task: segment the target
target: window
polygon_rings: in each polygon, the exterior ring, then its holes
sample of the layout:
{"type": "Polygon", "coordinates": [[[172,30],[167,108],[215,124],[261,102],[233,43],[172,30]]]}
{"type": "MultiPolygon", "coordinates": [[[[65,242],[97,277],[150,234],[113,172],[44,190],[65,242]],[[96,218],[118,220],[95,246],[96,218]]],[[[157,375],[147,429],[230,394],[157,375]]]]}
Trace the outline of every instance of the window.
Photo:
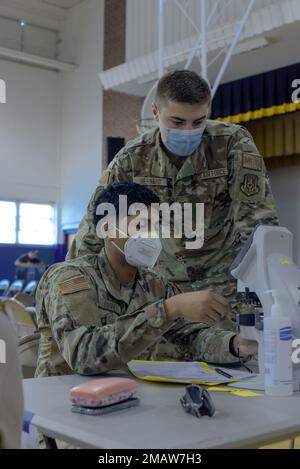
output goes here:
{"type": "Polygon", "coordinates": [[[0,201],[0,243],[15,244],[51,245],[56,243],[56,239],[55,232],[56,228],[54,207],[49,204],[38,204],[21,202],[5,201],[0,201]]]}
{"type": "Polygon", "coordinates": [[[54,211],[52,205],[46,205],[26,203],[20,203],[19,210],[19,223],[18,242],[21,244],[41,244],[50,245],[55,243],[54,218],[54,211]]]}
{"type": "Polygon", "coordinates": [[[9,243],[13,244],[16,243],[16,221],[17,207],[15,202],[0,201],[0,243],[9,243]]]}

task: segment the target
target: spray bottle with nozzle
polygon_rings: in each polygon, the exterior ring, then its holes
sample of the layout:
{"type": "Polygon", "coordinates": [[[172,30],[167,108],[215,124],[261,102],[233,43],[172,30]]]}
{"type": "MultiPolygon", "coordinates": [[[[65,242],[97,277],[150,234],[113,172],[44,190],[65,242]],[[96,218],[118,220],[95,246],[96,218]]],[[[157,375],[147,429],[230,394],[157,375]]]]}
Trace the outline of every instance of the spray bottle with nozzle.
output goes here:
{"type": "Polygon", "coordinates": [[[273,294],[274,302],[271,309],[271,315],[264,318],[264,331],[263,335],[264,339],[264,355],[265,377],[265,390],[266,394],[274,396],[290,396],[293,392],[293,371],[291,355],[292,355],[292,325],[289,317],[285,315],[283,306],[280,301],[280,294],[279,290],[271,290],[264,292],[273,294]]]}

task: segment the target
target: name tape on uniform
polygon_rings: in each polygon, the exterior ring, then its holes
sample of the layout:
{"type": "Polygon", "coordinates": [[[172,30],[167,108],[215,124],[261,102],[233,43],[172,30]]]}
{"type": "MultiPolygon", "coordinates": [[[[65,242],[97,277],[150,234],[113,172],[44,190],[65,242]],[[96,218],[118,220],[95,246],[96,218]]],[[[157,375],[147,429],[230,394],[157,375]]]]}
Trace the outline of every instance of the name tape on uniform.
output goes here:
{"type": "Polygon", "coordinates": [[[201,178],[204,179],[217,178],[215,177],[227,176],[228,174],[228,169],[226,168],[218,168],[216,169],[208,170],[204,172],[201,173],[201,178]]]}
{"type": "Polygon", "coordinates": [[[134,177],[133,180],[134,182],[139,184],[142,185],[160,186],[164,186],[164,187],[168,185],[168,179],[166,178],[161,178],[143,177],[134,177]]]}

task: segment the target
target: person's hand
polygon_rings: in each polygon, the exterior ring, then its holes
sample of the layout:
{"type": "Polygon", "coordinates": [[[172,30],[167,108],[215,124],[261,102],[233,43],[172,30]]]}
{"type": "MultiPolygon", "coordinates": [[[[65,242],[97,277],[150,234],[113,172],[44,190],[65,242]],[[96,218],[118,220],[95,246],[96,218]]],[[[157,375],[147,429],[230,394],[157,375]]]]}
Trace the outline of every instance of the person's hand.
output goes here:
{"type": "Polygon", "coordinates": [[[239,356],[245,358],[257,355],[258,351],[258,343],[257,341],[244,338],[240,335],[236,335],[233,340],[233,348],[236,356],[239,356]]]}
{"type": "Polygon", "coordinates": [[[183,293],[172,297],[165,300],[165,309],[168,318],[172,320],[182,317],[193,322],[201,322],[210,325],[210,326],[221,320],[225,315],[229,314],[230,310],[229,301],[219,294],[209,291],[197,291],[195,292],[183,293]]]}

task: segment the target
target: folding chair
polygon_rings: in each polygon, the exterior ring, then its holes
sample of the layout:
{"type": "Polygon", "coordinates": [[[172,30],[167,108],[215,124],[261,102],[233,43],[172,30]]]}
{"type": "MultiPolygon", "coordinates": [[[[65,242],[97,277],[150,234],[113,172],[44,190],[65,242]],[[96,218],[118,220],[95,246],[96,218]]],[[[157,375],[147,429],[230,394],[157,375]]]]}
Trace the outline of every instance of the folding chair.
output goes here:
{"type": "Polygon", "coordinates": [[[22,292],[15,295],[14,299],[20,303],[27,308],[33,306],[34,298],[31,296],[22,292]]]}
{"type": "Polygon", "coordinates": [[[38,282],[36,280],[32,280],[34,281],[29,282],[24,288],[22,292],[23,293],[32,296],[34,295],[38,282]]]}
{"type": "Polygon", "coordinates": [[[5,297],[6,293],[9,288],[10,284],[10,281],[6,279],[4,279],[0,281],[0,299],[5,297]]]}
{"type": "Polygon", "coordinates": [[[7,298],[11,298],[15,296],[16,294],[21,292],[23,288],[23,281],[21,280],[15,280],[10,286],[7,292],[6,291],[6,296],[7,298]]]}
{"type": "Polygon", "coordinates": [[[26,309],[23,305],[14,299],[7,298],[9,299],[4,300],[2,304],[2,308],[4,312],[8,317],[13,325],[17,334],[19,338],[29,335],[33,334],[37,329],[37,325],[35,320],[30,313],[26,309]]]}
{"type": "Polygon", "coordinates": [[[37,365],[39,344],[40,334],[37,332],[26,336],[19,339],[18,346],[19,355],[21,366],[23,378],[25,379],[34,377],[37,365]]]}

